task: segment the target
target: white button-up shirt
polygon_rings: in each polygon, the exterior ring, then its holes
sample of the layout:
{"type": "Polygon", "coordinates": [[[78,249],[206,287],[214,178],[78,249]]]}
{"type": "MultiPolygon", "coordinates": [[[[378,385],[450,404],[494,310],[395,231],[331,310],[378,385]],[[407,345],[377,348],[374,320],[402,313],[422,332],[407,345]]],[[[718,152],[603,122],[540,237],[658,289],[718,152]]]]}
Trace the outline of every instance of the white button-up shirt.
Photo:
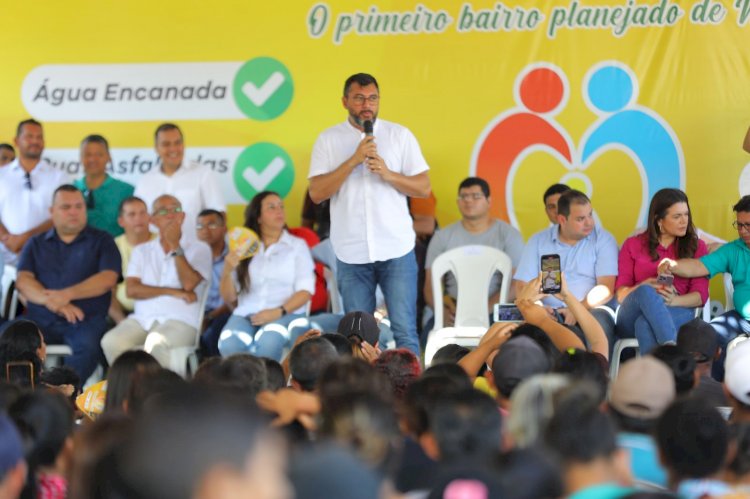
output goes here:
{"type": "MultiPolygon", "coordinates": [[[[245,317],[256,313],[262,310],[280,307],[297,291],[306,291],[313,295],[315,288],[314,264],[309,249],[304,240],[291,235],[284,230],[279,241],[267,248],[261,243],[259,251],[252,259],[249,264],[250,287],[246,292],[238,294],[238,305],[232,314],[245,317]]],[[[289,313],[305,313],[306,306],[302,307],[289,313]]]]}
{"type": "Polygon", "coordinates": [[[215,176],[209,167],[195,162],[185,162],[170,176],[163,173],[161,167],[156,167],[139,179],[133,194],[146,202],[149,212],[151,212],[153,203],[160,195],[171,194],[179,200],[186,215],[182,227],[182,236],[194,240],[198,240],[195,227],[198,214],[204,209],[214,209],[218,211],[226,211],[224,199],[215,176]]]}
{"type": "MultiPolygon", "coordinates": [[[[336,256],[343,262],[357,264],[385,261],[403,256],[413,249],[415,237],[405,195],[360,164],[351,173],[331,199],[331,225],[330,236],[336,256]]],[[[390,170],[406,176],[414,176],[430,169],[414,136],[406,127],[379,119],[374,123],[374,134],[378,152],[390,170]]],[[[365,135],[347,121],[324,131],[318,138],[313,148],[308,178],[328,173],[336,169],[351,156],[365,135]]]]}
{"type": "MultiPolygon", "coordinates": [[[[134,312],[131,316],[146,330],[150,329],[155,321],[162,323],[167,320],[178,320],[197,328],[200,311],[200,297],[210,283],[212,271],[212,255],[208,245],[199,241],[193,241],[183,238],[181,244],[188,262],[204,279],[195,290],[198,300],[189,304],[182,299],[169,296],[160,296],[148,299],[135,299],[134,312]]],[[[179,289],[183,289],[173,257],[162,249],[159,238],[133,247],[128,267],[126,277],[138,277],[142,284],[157,287],[165,287],[179,289]]]]}
{"type": "MultiPolygon", "coordinates": [[[[0,168],[0,221],[11,234],[21,234],[41,224],[50,218],[50,210],[54,190],[61,185],[69,182],[69,178],[64,172],[53,167],[41,160],[30,173],[31,190],[28,188],[24,170],[17,159],[4,167],[0,168]]],[[[0,242],[0,251],[8,264],[15,264],[19,256],[8,249],[0,242]]]]}

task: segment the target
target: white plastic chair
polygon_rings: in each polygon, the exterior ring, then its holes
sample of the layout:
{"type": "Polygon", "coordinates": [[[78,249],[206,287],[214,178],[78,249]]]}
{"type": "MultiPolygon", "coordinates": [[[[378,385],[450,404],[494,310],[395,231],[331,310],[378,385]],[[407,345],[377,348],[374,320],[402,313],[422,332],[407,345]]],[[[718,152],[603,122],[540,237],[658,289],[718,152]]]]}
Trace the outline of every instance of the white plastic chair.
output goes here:
{"type": "Polygon", "coordinates": [[[734,310],[734,305],[733,298],[734,290],[732,278],[731,274],[729,272],[725,272],[723,276],[726,303],[725,306],[725,312],[727,311],[734,310]]]}
{"type": "Polygon", "coordinates": [[[167,368],[185,378],[189,375],[193,375],[198,370],[198,351],[200,347],[200,341],[205,311],[205,307],[210,288],[210,280],[205,283],[201,284],[203,286],[198,303],[200,312],[197,320],[195,342],[191,345],[173,347],[169,349],[170,359],[167,368]]]}
{"type": "Polygon", "coordinates": [[[506,303],[512,276],[512,263],[510,257],[502,251],[488,246],[468,245],[447,251],[436,258],[431,268],[433,298],[435,302],[434,313],[435,318],[434,331],[443,328],[442,279],[447,272],[452,272],[458,287],[454,327],[473,326],[489,327],[489,313],[487,299],[490,282],[496,270],[503,274],[499,302],[506,303]]]}
{"type": "Polygon", "coordinates": [[[0,314],[8,321],[15,319],[18,302],[18,292],[15,286],[15,284],[17,277],[17,268],[11,265],[7,264],[4,267],[2,278],[0,296],[2,299],[2,309],[0,310],[0,314]]]}
{"type": "Polygon", "coordinates": [[[335,314],[343,314],[343,302],[338,287],[335,275],[329,267],[324,266],[324,277],[326,281],[329,298],[329,312],[335,314]]]}
{"type": "Polygon", "coordinates": [[[487,331],[487,327],[472,327],[448,327],[437,330],[433,330],[429,335],[425,349],[424,356],[425,367],[429,367],[436,352],[444,346],[451,344],[456,344],[474,349],[479,343],[482,337],[487,331]]]}

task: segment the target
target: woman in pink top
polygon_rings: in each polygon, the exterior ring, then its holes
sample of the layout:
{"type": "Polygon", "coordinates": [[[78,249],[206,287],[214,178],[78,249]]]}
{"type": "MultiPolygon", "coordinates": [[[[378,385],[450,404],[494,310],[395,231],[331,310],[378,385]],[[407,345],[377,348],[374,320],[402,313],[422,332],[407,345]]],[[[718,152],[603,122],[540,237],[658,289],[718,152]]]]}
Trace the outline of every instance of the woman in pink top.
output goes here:
{"type": "Polygon", "coordinates": [[[707,253],[706,244],[697,237],[686,194],[679,189],[662,189],[655,194],[649,207],[648,224],[645,232],[627,239],[620,250],[618,263],[619,271],[615,286],[616,297],[620,305],[617,316],[617,332],[620,337],[637,337],[641,353],[647,353],[660,344],[675,343],[678,326],[694,318],[696,307],[701,307],[708,297],[708,281],[705,277],[692,279],[675,277],[672,285],[657,282],[657,264],[664,258],[699,258],[707,253]]]}

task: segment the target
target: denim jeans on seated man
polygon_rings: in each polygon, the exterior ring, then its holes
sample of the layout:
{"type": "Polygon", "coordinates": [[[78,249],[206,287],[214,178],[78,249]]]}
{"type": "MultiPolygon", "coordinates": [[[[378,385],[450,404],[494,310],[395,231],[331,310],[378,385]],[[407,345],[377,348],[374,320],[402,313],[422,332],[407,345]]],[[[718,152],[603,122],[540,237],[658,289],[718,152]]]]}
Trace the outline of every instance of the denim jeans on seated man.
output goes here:
{"type": "Polygon", "coordinates": [[[64,357],[63,361],[65,365],[73,369],[79,375],[82,385],[91,376],[98,364],[105,359],[100,346],[101,339],[108,328],[105,316],[92,316],[73,324],[61,319],[46,323],[36,321],[43,334],[45,341],[48,345],[67,344],[73,351],[72,355],[64,357]]]}
{"type": "Polygon", "coordinates": [[[695,317],[695,308],[667,306],[662,298],[652,286],[644,285],[638,287],[629,294],[619,308],[617,315],[617,332],[620,337],[627,338],[637,337],[641,354],[648,354],[659,345],[676,342],[677,331],[681,325],[689,321],[695,317]]]}
{"type": "Polygon", "coordinates": [[[403,256],[385,261],[361,264],[350,264],[337,260],[337,282],[343,299],[345,312],[360,311],[371,313],[375,312],[375,288],[379,284],[383,292],[397,348],[407,348],[419,356],[420,350],[416,326],[417,279],[418,273],[415,255],[413,249],[403,256]]]}
{"type": "Polygon", "coordinates": [[[280,361],[285,347],[291,344],[288,326],[292,322],[305,316],[301,314],[286,314],[277,320],[262,326],[254,326],[248,318],[236,315],[232,315],[226,323],[219,338],[218,347],[220,354],[224,357],[238,353],[249,353],[258,357],[265,357],[280,361]]]}

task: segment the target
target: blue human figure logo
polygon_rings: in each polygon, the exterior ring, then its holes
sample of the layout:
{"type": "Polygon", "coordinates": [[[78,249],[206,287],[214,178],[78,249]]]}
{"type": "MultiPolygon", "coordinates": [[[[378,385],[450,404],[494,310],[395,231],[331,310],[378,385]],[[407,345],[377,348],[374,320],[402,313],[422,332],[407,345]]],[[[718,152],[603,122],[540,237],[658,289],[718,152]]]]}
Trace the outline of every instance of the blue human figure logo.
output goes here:
{"type": "Polygon", "coordinates": [[[586,131],[581,140],[581,163],[587,164],[608,150],[621,150],[632,158],[639,170],[643,184],[643,199],[638,221],[639,226],[646,225],[646,208],[653,195],[662,188],[684,188],[684,160],[680,144],[674,132],[665,120],[650,109],[637,105],[637,81],[630,69],[618,62],[609,61],[595,66],[587,76],[588,83],[584,85],[584,99],[590,109],[601,117],[586,131]]]}

